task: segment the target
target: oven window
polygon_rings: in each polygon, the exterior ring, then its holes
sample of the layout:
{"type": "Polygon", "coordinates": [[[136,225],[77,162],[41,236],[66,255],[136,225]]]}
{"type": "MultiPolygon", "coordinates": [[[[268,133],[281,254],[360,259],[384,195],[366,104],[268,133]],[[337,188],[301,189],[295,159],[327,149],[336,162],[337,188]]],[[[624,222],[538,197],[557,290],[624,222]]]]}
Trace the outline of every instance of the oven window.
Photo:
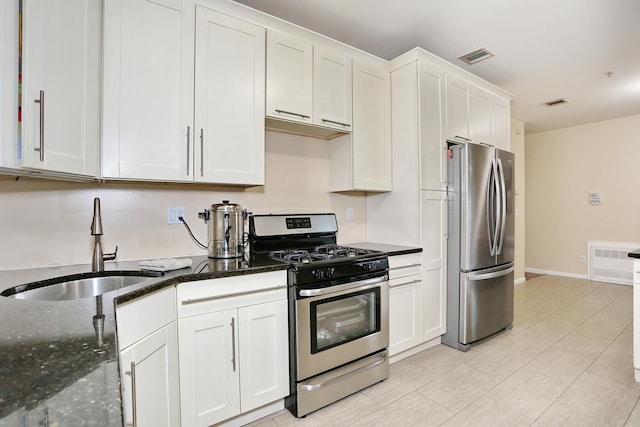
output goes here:
{"type": "Polygon", "coordinates": [[[311,325],[311,353],[313,354],[360,338],[380,331],[380,287],[330,298],[310,303],[311,325]]]}

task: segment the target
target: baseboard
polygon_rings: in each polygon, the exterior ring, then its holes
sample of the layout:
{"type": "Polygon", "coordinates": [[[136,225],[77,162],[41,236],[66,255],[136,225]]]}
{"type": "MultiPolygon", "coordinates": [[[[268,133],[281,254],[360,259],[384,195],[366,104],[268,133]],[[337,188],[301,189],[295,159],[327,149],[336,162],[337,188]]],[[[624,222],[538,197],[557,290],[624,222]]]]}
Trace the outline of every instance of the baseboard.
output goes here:
{"type": "Polygon", "coordinates": [[[584,274],[585,275],[571,273],[554,271],[548,270],[529,268],[525,268],[525,272],[527,273],[542,274],[558,276],[581,279],[589,280],[588,275],[584,274]]]}
{"type": "Polygon", "coordinates": [[[225,421],[218,425],[221,427],[237,427],[244,426],[252,422],[269,417],[285,408],[284,403],[284,398],[277,401],[266,405],[226,421],[225,421]]]}
{"type": "Polygon", "coordinates": [[[389,360],[391,365],[393,364],[407,358],[440,344],[441,344],[441,339],[438,335],[438,337],[429,341],[401,352],[397,354],[391,356],[389,360]]]}
{"type": "Polygon", "coordinates": [[[514,285],[522,284],[522,283],[526,282],[526,278],[524,277],[514,280],[514,285]]]}

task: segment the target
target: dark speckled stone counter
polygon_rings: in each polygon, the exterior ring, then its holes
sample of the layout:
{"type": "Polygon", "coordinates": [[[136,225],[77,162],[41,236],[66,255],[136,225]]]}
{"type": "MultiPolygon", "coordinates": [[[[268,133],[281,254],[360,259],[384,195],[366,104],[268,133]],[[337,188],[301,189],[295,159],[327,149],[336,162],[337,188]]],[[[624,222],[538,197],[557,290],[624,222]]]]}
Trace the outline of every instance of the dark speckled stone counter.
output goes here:
{"type": "Polygon", "coordinates": [[[348,246],[379,251],[387,253],[389,256],[406,255],[404,254],[418,253],[422,252],[422,248],[418,247],[411,247],[377,243],[371,242],[358,242],[354,243],[350,243],[346,244],[348,246]]]}
{"type": "MultiPolygon", "coordinates": [[[[192,267],[166,273],[159,277],[148,278],[144,283],[103,294],[101,298],[91,298],[69,301],[36,301],[0,297],[0,426],[26,426],[37,425],[44,419],[45,407],[48,412],[51,425],[123,426],[115,331],[115,304],[126,302],[166,287],[184,282],[287,269],[287,264],[269,259],[247,261],[243,259],[227,260],[209,260],[206,256],[192,257],[192,267]],[[104,317],[104,334],[99,338],[94,330],[93,319],[98,313],[101,304],[104,317]]],[[[71,266],[0,272],[0,292],[21,284],[42,281],[58,276],[76,275],[80,278],[91,270],[89,265],[71,266]]],[[[138,262],[109,262],[104,266],[108,271],[139,270],[138,262]]]]}
{"type": "MultiPolygon", "coordinates": [[[[44,418],[44,412],[48,411],[51,425],[80,426],[123,426],[118,365],[118,355],[115,330],[115,306],[158,290],[184,282],[259,273],[287,269],[287,264],[266,258],[256,259],[210,260],[206,256],[192,257],[192,267],[166,273],[158,277],[144,278],[146,282],[103,294],[100,298],[91,298],[69,301],[36,301],[0,297],[0,426],[37,426],[44,418]],[[100,308],[104,318],[104,334],[100,338],[94,329],[93,320],[100,308]]],[[[70,266],[0,272],[0,292],[22,284],[38,282],[61,276],[73,275],[78,279],[90,272],[90,265],[70,266]]],[[[385,252],[391,256],[422,252],[421,248],[362,242],[348,245],[385,252]]],[[[104,267],[109,271],[126,271],[139,270],[138,262],[108,262],[104,267]]]]}
{"type": "Polygon", "coordinates": [[[636,250],[629,252],[628,255],[629,258],[636,258],[640,259],[640,249],[636,249],[636,250]]]}

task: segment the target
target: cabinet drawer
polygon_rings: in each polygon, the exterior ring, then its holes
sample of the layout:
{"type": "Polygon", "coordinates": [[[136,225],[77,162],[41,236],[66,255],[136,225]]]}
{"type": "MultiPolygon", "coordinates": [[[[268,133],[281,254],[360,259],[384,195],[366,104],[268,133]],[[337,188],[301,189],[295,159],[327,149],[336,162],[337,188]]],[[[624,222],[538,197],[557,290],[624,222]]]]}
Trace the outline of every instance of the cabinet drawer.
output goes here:
{"type": "Polygon", "coordinates": [[[180,318],[234,308],[240,306],[249,305],[287,298],[287,287],[286,270],[266,273],[245,275],[183,283],[177,286],[177,314],[180,318]]]}
{"type": "Polygon", "coordinates": [[[405,285],[420,283],[422,279],[420,274],[414,274],[409,276],[394,278],[389,279],[389,287],[392,288],[405,285]]]}
{"type": "Polygon", "coordinates": [[[402,255],[394,256],[389,256],[388,261],[389,259],[389,265],[390,269],[395,269],[401,267],[405,267],[414,265],[421,264],[422,258],[422,253],[421,252],[417,253],[414,253],[402,255]]]}
{"type": "Polygon", "coordinates": [[[174,286],[162,290],[139,299],[134,300],[118,306],[116,308],[117,335],[119,348],[121,350],[168,324],[176,319],[176,295],[174,286]]]}

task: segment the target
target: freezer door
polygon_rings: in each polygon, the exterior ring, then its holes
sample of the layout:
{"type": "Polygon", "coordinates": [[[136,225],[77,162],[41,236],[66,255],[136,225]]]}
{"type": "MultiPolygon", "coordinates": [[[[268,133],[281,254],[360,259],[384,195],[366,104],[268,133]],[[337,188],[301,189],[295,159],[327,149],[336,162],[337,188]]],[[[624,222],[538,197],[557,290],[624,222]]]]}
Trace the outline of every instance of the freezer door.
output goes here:
{"type": "Polygon", "coordinates": [[[497,256],[497,264],[506,264],[514,261],[514,227],[515,207],[514,158],[514,154],[503,150],[496,150],[496,160],[498,167],[498,174],[501,184],[501,196],[504,216],[501,220],[497,256]]]}
{"type": "Polygon", "coordinates": [[[495,235],[495,223],[496,219],[495,210],[489,203],[493,198],[495,187],[492,183],[492,176],[494,176],[495,150],[491,147],[475,144],[465,144],[465,148],[462,152],[460,197],[461,203],[461,251],[460,268],[464,271],[470,271],[490,267],[496,264],[495,252],[491,253],[495,235]]]}
{"type": "Polygon", "coordinates": [[[506,268],[498,269],[489,269],[484,271],[469,273],[460,273],[460,300],[459,343],[468,344],[486,337],[510,325],[513,321],[514,281],[514,267],[510,263],[506,268]]]}

